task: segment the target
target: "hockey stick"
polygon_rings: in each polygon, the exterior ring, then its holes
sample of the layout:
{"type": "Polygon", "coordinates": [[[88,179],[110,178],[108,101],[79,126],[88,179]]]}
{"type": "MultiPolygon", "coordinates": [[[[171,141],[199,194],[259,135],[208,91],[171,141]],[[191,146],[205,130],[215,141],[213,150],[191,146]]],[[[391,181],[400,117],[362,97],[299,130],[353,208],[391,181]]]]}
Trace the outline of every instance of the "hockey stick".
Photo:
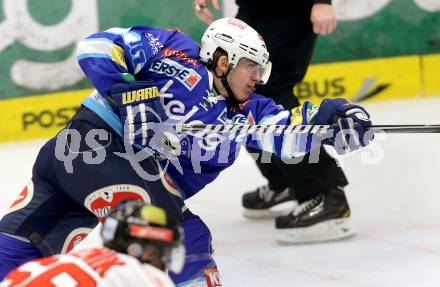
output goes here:
{"type": "Polygon", "coordinates": [[[368,128],[369,130],[378,131],[383,131],[387,133],[440,133],[440,125],[375,125],[368,128]]]}
{"type": "MultiPolygon", "coordinates": [[[[199,132],[210,133],[245,133],[249,134],[258,133],[288,134],[303,133],[307,133],[321,135],[325,134],[332,127],[329,125],[257,125],[235,124],[216,125],[210,124],[185,124],[176,126],[176,131],[180,133],[185,132],[190,132],[195,133],[199,132]]],[[[440,133],[440,125],[375,125],[368,128],[374,132],[397,133],[440,133]]]]}

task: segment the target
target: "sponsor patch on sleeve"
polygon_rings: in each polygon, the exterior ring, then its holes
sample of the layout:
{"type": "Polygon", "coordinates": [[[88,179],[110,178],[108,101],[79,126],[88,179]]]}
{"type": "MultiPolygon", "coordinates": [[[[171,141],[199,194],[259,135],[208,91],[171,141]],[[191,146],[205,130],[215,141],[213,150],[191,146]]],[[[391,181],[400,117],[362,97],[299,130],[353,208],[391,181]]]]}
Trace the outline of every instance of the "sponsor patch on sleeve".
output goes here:
{"type": "Polygon", "coordinates": [[[198,83],[199,83],[202,78],[194,69],[188,68],[174,61],[167,58],[162,59],[152,63],[149,70],[152,72],[166,75],[174,78],[182,84],[186,88],[191,92],[198,83]]]}
{"type": "Polygon", "coordinates": [[[207,283],[208,287],[211,287],[222,286],[220,280],[220,276],[217,268],[209,268],[211,269],[206,269],[204,270],[205,276],[207,283]]]}

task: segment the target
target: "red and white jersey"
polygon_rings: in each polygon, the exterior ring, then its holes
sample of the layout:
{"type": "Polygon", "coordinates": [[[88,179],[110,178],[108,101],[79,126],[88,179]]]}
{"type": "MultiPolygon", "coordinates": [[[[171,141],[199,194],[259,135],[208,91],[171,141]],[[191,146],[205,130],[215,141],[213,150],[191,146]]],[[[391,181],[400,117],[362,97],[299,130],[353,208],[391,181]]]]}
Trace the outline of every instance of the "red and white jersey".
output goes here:
{"type": "Polygon", "coordinates": [[[9,273],[5,279],[0,283],[0,287],[100,287],[129,287],[133,286],[146,287],[175,287],[174,284],[164,272],[152,266],[140,263],[137,259],[125,254],[117,253],[109,249],[103,248],[94,248],[63,255],[53,256],[31,261],[21,266],[9,273]]]}

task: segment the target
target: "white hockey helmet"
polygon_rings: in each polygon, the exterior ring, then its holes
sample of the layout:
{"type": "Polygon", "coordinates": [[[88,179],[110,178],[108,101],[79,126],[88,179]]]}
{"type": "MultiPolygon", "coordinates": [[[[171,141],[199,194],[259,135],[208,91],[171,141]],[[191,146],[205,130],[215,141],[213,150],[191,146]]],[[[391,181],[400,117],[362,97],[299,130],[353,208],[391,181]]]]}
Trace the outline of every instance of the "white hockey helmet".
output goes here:
{"type": "Polygon", "coordinates": [[[199,56],[203,62],[208,63],[212,62],[214,53],[219,47],[228,53],[228,61],[232,68],[236,66],[238,61],[242,58],[247,58],[257,63],[261,66],[261,70],[260,74],[261,78],[261,84],[265,84],[269,78],[271,70],[271,63],[269,60],[269,54],[263,38],[251,27],[241,20],[234,18],[223,18],[215,21],[207,28],[203,35],[201,42],[201,48],[199,56]]]}

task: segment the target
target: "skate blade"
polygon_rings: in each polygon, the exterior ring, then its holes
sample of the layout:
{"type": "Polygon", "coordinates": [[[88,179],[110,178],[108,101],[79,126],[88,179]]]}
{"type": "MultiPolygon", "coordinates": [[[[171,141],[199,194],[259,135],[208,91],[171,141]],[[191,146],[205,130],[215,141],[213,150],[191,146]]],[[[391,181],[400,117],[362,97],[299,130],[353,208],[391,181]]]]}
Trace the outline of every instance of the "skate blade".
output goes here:
{"type": "Polygon", "coordinates": [[[319,223],[309,227],[300,228],[282,229],[277,229],[276,238],[275,238],[278,243],[285,244],[294,244],[309,243],[329,241],[337,240],[350,237],[355,235],[355,231],[350,222],[350,218],[340,218],[319,223]]]}
{"type": "Polygon", "coordinates": [[[292,200],[290,201],[284,202],[274,206],[269,209],[264,209],[260,210],[256,209],[250,209],[244,208],[243,215],[245,217],[251,219],[266,219],[277,218],[275,217],[286,215],[294,211],[294,209],[298,206],[298,202],[296,200],[292,200]]]}

